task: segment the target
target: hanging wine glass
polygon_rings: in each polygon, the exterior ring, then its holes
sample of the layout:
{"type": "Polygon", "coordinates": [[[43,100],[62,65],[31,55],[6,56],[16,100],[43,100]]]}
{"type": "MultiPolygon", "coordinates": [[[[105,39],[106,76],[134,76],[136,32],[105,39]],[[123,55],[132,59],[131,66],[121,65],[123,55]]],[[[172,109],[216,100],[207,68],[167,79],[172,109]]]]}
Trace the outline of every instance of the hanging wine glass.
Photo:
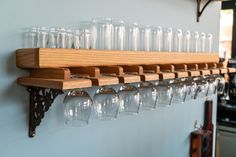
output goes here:
{"type": "Polygon", "coordinates": [[[113,88],[100,87],[96,92],[93,98],[94,107],[95,115],[97,119],[106,120],[113,120],[117,118],[117,116],[119,109],[119,99],[118,95],[113,88]]]}
{"type": "Polygon", "coordinates": [[[80,90],[72,90],[66,95],[63,102],[64,102],[64,110],[65,122],[67,125],[76,126],[81,126],[86,125],[88,124],[91,113],[92,107],[92,101],[88,93],[84,91],[80,90]]]}
{"type": "Polygon", "coordinates": [[[120,111],[121,113],[130,114],[138,114],[139,112],[140,107],[141,103],[141,96],[138,90],[135,86],[127,84],[125,84],[119,89],[118,93],[120,100],[120,111]]]}

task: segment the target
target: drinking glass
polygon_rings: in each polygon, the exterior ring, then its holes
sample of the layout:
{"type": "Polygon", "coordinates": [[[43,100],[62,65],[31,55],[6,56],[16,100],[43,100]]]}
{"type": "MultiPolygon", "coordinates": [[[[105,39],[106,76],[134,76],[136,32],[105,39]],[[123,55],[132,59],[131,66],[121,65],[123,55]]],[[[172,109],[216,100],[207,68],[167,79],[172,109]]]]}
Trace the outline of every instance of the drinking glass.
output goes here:
{"type": "Polygon", "coordinates": [[[64,109],[65,123],[72,126],[81,126],[86,125],[88,124],[91,113],[92,107],[92,101],[88,93],[84,91],[80,90],[72,90],[66,95],[63,102],[64,102],[64,109]]]}
{"type": "Polygon", "coordinates": [[[220,94],[224,94],[225,88],[225,82],[226,84],[224,77],[223,76],[219,76],[217,79],[217,93],[220,94]]]}
{"type": "Polygon", "coordinates": [[[85,49],[91,49],[92,45],[92,36],[90,32],[88,31],[90,30],[83,30],[79,32],[81,33],[80,36],[80,48],[85,49]]]}
{"type": "Polygon", "coordinates": [[[152,47],[152,37],[151,28],[148,24],[147,26],[143,26],[140,30],[141,34],[140,39],[141,50],[144,51],[150,51],[152,47]]]}
{"type": "Polygon", "coordinates": [[[90,21],[81,21],[79,24],[79,28],[77,30],[77,36],[79,36],[79,47],[83,49],[95,49],[95,48],[99,49],[97,43],[98,45],[97,40],[97,21],[95,18],[92,22],[90,21]]]}
{"type": "Polygon", "coordinates": [[[212,51],[212,47],[213,35],[209,33],[208,35],[207,33],[206,44],[206,51],[207,53],[211,53],[212,51]]]}
{"type": "Polygon", "coordinates": [[[192,98],[193,100],[195,95],[197,90],[197,86],[196,82],[195,82],[193,77],[188,77],[184,82],[186,86],[186,94],[184,99],[184,103],[186,101],[190,101],[192,98]]]}
{"type": "Polygon", "coordinates": [[[101,88],[97,90],[93,98],[94,109],[96,118],[98,119],[105,120],[113,120],[117,118],[117,116],[119,109],[119,104],[120,106],[118,94],[116,93],[114,89],[110,88],[102,87],[101,88]]]}
{"type": "Polygon", "coordinates": [[[184,79],[174,79],[176,80],[172,80],[171,79],[170,84],[171,89],[172,87],[173,93],[172,103],[183,103],[185,100],[186,93],[187,91],[186,84],[184,83],[184,79]]]}
{"type": "Polygon", "coordinates": [[[36,27],[32,27],[28,29],[24,32],[23,37],[23,47],[26,48],[36,48],[37,46],[37,40],[38,28],[36,27]]]}
{"type": "Polygon", "coordinates": [[[139,112],[140,107],[141,103],[141,96],[138,90],[135,86],[127,84],[126,84],[122,86],[121,87],[118,92],[118,93],[120,100],[120,113],[129,114],[138,114],[139,112]]]}
{"type": "Polygon", "coordinates": [[[199,52],[199,33],[196,31],[195,30],[192,34],[191,39],[191,51],[194,52],[199,52]]]}
{"type": "Polygon", "coordinates": [[[163,33],[164,33],[163,37],[164,43],[163,47],[164,51],[171,52],[173,49],[173,32],[172,28],[169,28],[165,29],[163,33]]]}
{"type": "Polygon", "coordinates": [[[66,32],[66,48],[72,48],[73,46],[73,40],[74,42],[73,38],[73,34],[74,34],[72,29],[67,29],[66,32]]]}
{"type": "Polygon", "coordinates": [[[107,50],[111,50],[113,47],[113,30],[112,19],[110,18],[98,18],[93,20],[96,24],[97,30],[97,37],[98,47],[97,47],[98,49],[107,50]]]}
{"type": "Polygon", "coordinates": [[[127,24],[126,29],[127,29],[126,33],[127,31],[127,40],[128,44],[127,47],[128,45],[127,49],[131,51],[136,51],[140,50],[140,32],[139,27],[137,23],[132,23],[134,24],[127,24]]]}
{"type": "Polygon", "coordinates": [[[112,49],[117,50],[125,50],[126,38],[126,31],[124,21],[115,21],[113,20],[112,22],[114,30],[114,36],[113,34],[114,39],[113,42],[114,40],[113,46],[114,44],[114,48],[112,49]]]}
{"type": "Polygon", "coordinates": [[[206,96],[210,97],[211,96],[215,94],[216,94],[217,87],[215,86],[217,86],[217,82],[215,76],[213,75],[209,75],[211,76],[206,76],[206,78],[205,78],[208,84],[208,87],[206,96]]]}
{"type": "Polygon", "coordinates": [[[172,87],[170,87],[167,81],[163,81],[159,82],[156,86],[157,93],[157,97],[156,106],[159,107],[166,107],[171,105],[172,98],[173,96],[173,92],[172,87]]]}
{"type": "Polygon", "coordinates": [[[182,52],[182,46],[183,38],[183,34],[181,29],[176,29],[174,32],[174,37],[173,41],[174,43],[173,47],[175,52],[182,52]]]}
{"type": "Polygon", "coordinates": [[[152,50],[155,51],[161,51],[163,47],[163,32],[162,27],[158,26],[159,27],[153,27],[152,30],[152,50]]]}
{"type": "Polygon", "coordinates": [[[196,92],[198,92],[197,96],[202,97],[206,97],[208,94],[209,87],[209,83],[207,79],[206,80],[206,76],[202,76],[197,78],[199,79],[196,81],[198,87],[198,91],[196,92]]]}
{"type": "Polygon", "coordinates": [[[48,43],[48,29],[45,27],[40,27],[38,31],[37,43],[37,47],[42,48],[46,48],[48,43]]]}
{"type": "Polygon", "coordinates": [[[56,32],[56,28],[53,27],[49,29],[48,38],[48,47],[51,48],[56,48],[56,34],[57,36],[56,32]]]}
{"type": "Polygon", "coordinates": [[[183,39],[183,51],[186,52],[190,52],[190,48],[191,38],[191,32],[188,30],[184,32],[183,39]]]}
{"type": "Polygon", "coordinates": [[[205,52],[206,51],[205,46],[206,38],[206,34],[205,33],[201,33],[200,44],[200,50],[199,51],[201,52],[205,52]]]}
{"type": "Polygon", "coordinates": [[[79,29],[75,29],[74,31],[73,40],[73,48],[78,49],[80,48],[80,40],[81,36],[80,38],[81,34],[79,29]]]}
{"type": "Polygon", "coordinates": [[[153,84],[149,82],[142,82],[139,86],[139,88],[138,89],[141,95],[141,107],[144,109],[155,109],[156,107],[157,94],[157,90],[153,84]]]}
{"type": "Polygon", "coordinates": [[[67,46],[67,42],[66,37],[67,39],[66,35],[67,37],[66,30],[66,29],[62,27],[58,27],[60,28],[57,28],[57,36],[56,43],[57,41],[56,45],[57,43],[57,48],[66,48],[67,46]]]}

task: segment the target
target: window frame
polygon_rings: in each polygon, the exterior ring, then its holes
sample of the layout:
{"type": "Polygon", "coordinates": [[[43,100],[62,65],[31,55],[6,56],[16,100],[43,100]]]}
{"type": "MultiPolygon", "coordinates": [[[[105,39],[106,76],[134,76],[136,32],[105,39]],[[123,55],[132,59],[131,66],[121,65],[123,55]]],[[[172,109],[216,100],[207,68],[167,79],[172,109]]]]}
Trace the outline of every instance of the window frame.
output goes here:
{"type": "Polygon", "coordinates": [[[236,0],[231,0],[233,1],[228,1],[222,2],[222,8],[220,9],[224,10],[229,9],[233,9],[233,21],[232,40],[231,54],[231,58],[236,58],[236,0]]]}

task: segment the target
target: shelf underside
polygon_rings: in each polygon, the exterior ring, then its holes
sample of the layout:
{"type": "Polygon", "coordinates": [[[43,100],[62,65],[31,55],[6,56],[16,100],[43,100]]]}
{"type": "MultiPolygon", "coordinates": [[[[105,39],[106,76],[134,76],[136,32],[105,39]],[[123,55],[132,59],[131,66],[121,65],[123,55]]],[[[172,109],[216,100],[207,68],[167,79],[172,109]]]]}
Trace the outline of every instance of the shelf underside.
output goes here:
{"type": "MultiPolygon", "coordinates": [[[[215,74],[219,74],[232,73],[236,72],[236,68],[217,68],[219,69],[199,70],[176,71],[165,72],[153,73],[137,73],[139,72],[127,73],[127,72],[120,75],[104,73],[99,73],[99,74],[92,77],[89,75],[83,73],[83,75],[78,74],[77,76],[71,75],[71,77],[66,76],[62,75],[61,76],[57,75],[57,77],[55,74],[55,78],[47,78],[47,74],[43,75],[43,77],[37,76],[38,75],[33,75],[26,77],[22,77],[18,78],[18,82],[20,85],[29,86],[41,87],[48,88],[64,90],[70,89],[83,88],[95,86],[113,85],[121,83],[133,83],[143,81],[153,81],[165,79],[182,78],[194,76],[206,75],[215,74]],[[74,77],[78,77],[79,78],[74,78],[74,77]]],[[[30,73],[33,74],[33,72],[30,73]]]]}

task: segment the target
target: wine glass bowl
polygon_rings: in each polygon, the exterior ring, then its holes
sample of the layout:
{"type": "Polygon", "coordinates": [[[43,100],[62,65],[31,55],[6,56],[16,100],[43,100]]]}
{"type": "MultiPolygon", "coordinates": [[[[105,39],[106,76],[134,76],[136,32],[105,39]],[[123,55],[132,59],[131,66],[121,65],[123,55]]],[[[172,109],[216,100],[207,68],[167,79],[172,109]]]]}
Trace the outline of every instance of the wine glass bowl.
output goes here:
{"type": "Polygon", "coordinates": [[[139,86],[139,88],[138,89],[141,95],[141,107],[144,109],[154,109],[156,108],[157,94],[157,90],[152,83],[148,82],[142,82],[139,86]]]}
{"type": "Polygon", "coordinates": [[[64,110],[65,122],[67,125],[76,126],[81,126],[86,125],[88,124],[92,109],[92,100],[87,92],[80,90],[72,90],[66,95],[63,102],[64,102],[64,110]]]}
{"type": "Polygon", "coordinates": [[[156,85],[157,94],[157,98],[156,105],[158,107],[166,107],[171,105],[171,103],[173,95],[173,91],[172,87],[170,87],[168,83],[164,81],[160,82],[158,82],[160,83],[156,85]]]}
{"type": "Polygon", "coordinates": [[[94,109],[96,118],[98,119],[105,120],[113,120],[117,118],[118,110],[119,112],[119,99],[118,95],[115,91],[115,90],[111,88],[101,87],[101,88],[97,90],[93,98],[94,109]]]}
{"type": "Polygon", "coordinates": [[[118,93],[120,100],[120,113],[131,114],[138,114],[139,112],[140,107],[141,103],[141,96],[137,88],[134,86],[127,84],[125,85],[124,85],[119,89],[118,93]]]}

